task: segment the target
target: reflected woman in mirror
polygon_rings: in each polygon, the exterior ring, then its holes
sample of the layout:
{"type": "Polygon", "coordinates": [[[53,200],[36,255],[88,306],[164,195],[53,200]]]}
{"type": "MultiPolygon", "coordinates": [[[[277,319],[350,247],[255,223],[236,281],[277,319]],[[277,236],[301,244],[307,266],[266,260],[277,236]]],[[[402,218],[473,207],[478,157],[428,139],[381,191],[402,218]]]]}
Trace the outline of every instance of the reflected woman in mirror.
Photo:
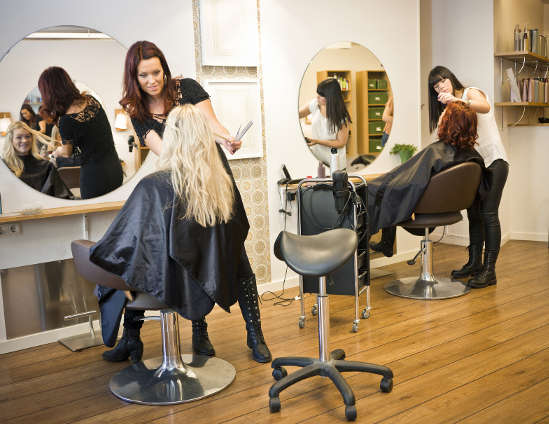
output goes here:
{"type": "Polygon", "coordinates": [[[312,138],[306,138],[306,142],[316,156],[325,164],[331,164],[331,148],[338,148],[338,169],[345,169],[347,164],[346,155],[346,146],[349,136],[349,125],[352,121],[345,105],[340,85],[336,79],[332,78],[328,78],[317,85],[317,97],[313,99],[306,105],[299,108],[299,119],[304,118],[309,115],[312,115],[311,119],[312,123],[312,138]]]}
{"type": "Polygon", "coordinates": [[[496,284],[495,264],[499,253],[501,238],[501,232],[498,211],[504,187],[507,179],[509,168],[507,157],[488,98],[484,92],[474,87],[465,87],[449,69],[438,65],[429,72],[429,111],[430,131],[433,132],[437,126],[439,118],[448,105],[457,102],[464,102],[475,111],[478,119],[478,139],[475,148],[482,157],[487,168],[487,179],[488,191],[486,197],[481,201],[477,201],[468,209],[469,231],[470,244],[468,248],[469,254],[469,260],[461,269],[452,271],[452,278],[465,278],[472,275],[467,284],[473,288],[481,288],[496,284]],[[484,243],[484,262],[481,258],[484,243]]]}
{"type": "MultiPolygon", "coordinates": [[[[213,110],[209,96],[196,80],[189,78],[172,78],[168,64],[162,51],[153,43],[146,41],[138,41],[129,48],[126,58],[123,81],[123,97],[120,102],[130,117],[135,131],[142,145],[146,145],[157,155],[162,155],[162,140],[168,115],[174,107],[189,104],[194,105],[201,112],[212,129],[216,143],[223,145],[232,154],[241,147],[241,142],[234,139],[218,120],[213,110]]],[[[246,324],[248,347],[252,349],[253,358],[258,362],[270,362],[271,354],[266,344],[262,333],[257,289],[255,277],[245,250],[242,249],[240,268],[247,269],[248,278],[241,278],[239,287],[238,302],[246,324]]],[[[209,339],[205,317],[192,320],[193,335],[192,340],[194,353],[212,356],[216,353],[209,339]]],[[[103,354],[104,359],[111,361],[127,360],[129,353],[121,341],[116,348],[103,354]]],[[[139,330],[141,323],[138,319],[144,314],[140,311],[125,310],[124,315],[124,327],[133,326],[132,331],[139,330]]],[[[100,299],[104,296],[110,296],[109,291],[101,287],[98,292],[100,299]]],[[[241,197],[235,184],[236,197],[241,197]]],[[[232,179],[231,169],[227,167],[227,171],[232,179]]]]}
{"type": "Polygon", "coordinates": [[[82,200],[106,194],[121,186],[123,178],[122,168],[115,147],[111,128],[104,110],[98,100],[87,94],[81,94],[66,71],[59,67],[51,67],[43,71],[39,79],[38,86],[43,99],[45,113],[55,122],[57,122],[62,141],[62,145],[53,152],[53,156],[69,158],[77,148],[81,155],[82,163],[80,173],[80,191],[82,200]]]}
{"type": "Polygon", "coordinates": [[[30,127],[31,129],[35,130],[39,130],[39,124],[40,118],[34,111],[30,105],[26,103],[22,105],[20,112],[20,120],[30,127]]]}
{"type": "Polygon", "coordinates": [[[22,121],[18,121],[11,124],[8,128],[4,144],[2,158],[4,162],[13,173],[22,181],[31,187],[45,194],[65,199],[73,199],[72,194],[60,177],[54,165],[40,156],[37,145],[38,140],[45,145],[50,144],[51,140],[32,129],[22,121]]]}
{"type": "Polygon", "coordinates": [[[382,148],[385,146],[389,138],[392,129],[394,110],[394,106],[393,95],[391,94],[388,100],[385,105],[382,116],[382,120],[386,123],[385,124],[382,134],[381,141],[382,148]]]}

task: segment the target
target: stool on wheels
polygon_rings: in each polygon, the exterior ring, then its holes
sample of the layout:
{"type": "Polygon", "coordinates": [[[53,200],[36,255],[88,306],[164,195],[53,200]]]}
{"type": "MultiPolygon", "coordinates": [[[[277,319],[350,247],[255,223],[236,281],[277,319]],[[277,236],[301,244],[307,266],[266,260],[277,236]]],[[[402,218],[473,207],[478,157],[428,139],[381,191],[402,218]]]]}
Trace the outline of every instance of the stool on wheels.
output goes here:
{"type": "Polygon", "coordinates": [[[281,391],[301,380],[314,376],[329,377],[340,392],[346,406],[345,415],[349,421],[355,420],[357,416],[354,393],[340,373],[355,371],[374,373],[383,376],[380,387],[383,392],[391,392],[393,384],[393,373],[388,367],[362,362],[344,360],[346,354],[341,348],[328,353],[329,317],[328,298],[326,291],[326,276],[340,267],[353,255],[357,247],[357,237],[355,231],[341,228],[310,236],[301,236],[282,231],[275,242],[274,251],[277,258],[284,261],[293,270],[302,276],[319,277],[318,316],[319,358],[301,357],[285,357],[277,358],[272,362],[273,376],[277,382],[272,385],[269,391],[270,400],[269,404],[271,412],[278,412],[281,407],[279,396],[281,391]],[[297,366],[302,368],[289,375],[283,366],[297,366]]]}
{"type": "MultiPolygon", "coordinates": [[[[127,303],[125,308],[137,310],[160,310],[160,317],[152,318],[161,320],[162,338],[162,357],[145,360],[129,366],[113,376],[109,383],[109,388],[114,395],[127,402],[149,405],[169,405],[194,401],[217,393],[232,383],[236,374],[235,368],[229,363],[219,358],[197,355],[182,355],[180,349],[180,340],[177,314],[155,298],[145,293],[138,292],[133,301],[127,303]]],[[[120,290],[130,289],[120,277],[105,270],[89,261],[90,249],[94,243],[87,240],[77,240],[70,243],[77,271],[88,281],[120,290]]]]}

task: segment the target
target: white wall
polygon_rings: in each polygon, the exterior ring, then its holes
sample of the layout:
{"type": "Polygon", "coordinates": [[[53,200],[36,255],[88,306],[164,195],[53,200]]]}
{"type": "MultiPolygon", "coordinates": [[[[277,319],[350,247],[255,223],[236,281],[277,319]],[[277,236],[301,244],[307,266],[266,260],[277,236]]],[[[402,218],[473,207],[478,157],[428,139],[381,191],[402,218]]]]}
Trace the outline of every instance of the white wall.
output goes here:
{"type": "MultiPolygon", "coordinates": [[[[154,42],[162,49],[168,60],[173,74],[193,77],[195,73],[195,63],[192,6],[191,1],[168,0],[158,0],[153,4],[149,1],[140,0],[94,1],[88,2],[69,0],[59,0],[52,4],[38,0],[3,0],[2,5],[2,36],[0,40],[0,58],[4,57],[12,46],[29,34],[43,28],[60,25],[73,25],[89,27],[108,34],[127,48],[136,41],[145,39],[154,42]]],[[[71,257],[69,245],[72,239],[82,237],[81,217],[69,217],[22,223],[22,235],[0,238],[0,269],[42,262],[53,259],[63,259],[71,257]]],[[[41,205],[45,207],[53,207],[110,201],[125,200],[141,176],[150,171],[153,164],[149,163],[139,171],[138,175],[116,191],[98,198],[82,201],[67,201],[43,195],[23,185],[4,167],[0,167],[0,192],[5,210],[16,210],[22,205],[41,205]]],[[[102,235],[114,217],[114,213],[90,214],[90,238],[96,239],[102,235]]],[[[2,303],[0,298],[0,341],[5,338],[2,303]]],[[[95,67],[100,68],[103,60],[99,56],[95,58],[95,67]]],[[[9,82],[0,80],[0,93],[9,82]]],[[[18,105],[9,105],[9,110],[18,109],[18,105]]],[[[117,75],[112,77],[119,80],[121,76],[117,75]]]]}
{"type": "MultiPolygon", "coordinates": [[[[292,174],[297,177],[316,174],[317,163],[302,140],[297,114],[297,102],[301,78],[310,60],[323,47],[334,42],[344,40],[353,41],[367,47],[383,63],[395,94],[395,122],[389,143],[408,143],[420,145],[419,110],[419,1],[401,0],[390,0],[383,2],[382,13],[383,19],[379,18],[379,2],[371,0],[350,0],[335,2],[320,2],[312,0],[261,0],[261,35],[266,123],[266,140],[271,246],[283,226],[283,217],[277,212],[280,206],[276,181],[281,178],[280,166],[285,163],[292,174]]],[[[389,155],[390,148],[384,150],[378,159],[368,169],[372,173],[385,171],[397,165],[397,159],[389,155]]],[[[399,232],[397,243],[397,253],[415,250],[418,245],[416,238],[399,232]]],[[[272,281],[282,280],[284,271],[283,264],[272,255],[271,264],[272,281]]],[[[291,232],[296,230],[295,219],[289,219],[288,228],[291,232]]]]}

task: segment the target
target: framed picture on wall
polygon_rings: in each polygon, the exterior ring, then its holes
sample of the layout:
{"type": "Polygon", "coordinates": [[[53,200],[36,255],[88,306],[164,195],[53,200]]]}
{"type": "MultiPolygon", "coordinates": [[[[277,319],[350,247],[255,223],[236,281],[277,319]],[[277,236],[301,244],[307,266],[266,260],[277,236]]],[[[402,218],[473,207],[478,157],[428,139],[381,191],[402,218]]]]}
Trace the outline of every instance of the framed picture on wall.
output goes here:
{"type": "Polygon", "coordinates": [[[200,0],[200,21],[202,56],[202,64],[209,66],[245,66],[256,67],[258,62],[258,37],[257,4],[256,0],[200,0]]]}
{"type": "Polygon", "coordinates": [[[254,121],[252,125],[242,138],[242,147],[233,155],[227,154],[228,160],[237,159],[263,157],[263,151],[261,117],[259,87],[257,80],[253,79],[245,80],[213,80],[205,81],[205,89],[209,93],[214,110],[219,120],[233,136],[250,121],[254,121]]]}

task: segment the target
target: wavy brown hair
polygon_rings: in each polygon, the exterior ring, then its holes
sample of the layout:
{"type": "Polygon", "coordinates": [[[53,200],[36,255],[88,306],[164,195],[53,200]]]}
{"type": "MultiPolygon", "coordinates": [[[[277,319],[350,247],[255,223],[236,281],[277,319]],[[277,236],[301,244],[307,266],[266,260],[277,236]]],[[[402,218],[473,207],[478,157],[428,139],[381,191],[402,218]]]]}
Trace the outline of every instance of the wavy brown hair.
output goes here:
{"type": "Polygon", "coordinates": [[[453,146],[457,149],[473,149],[478,137],[477,130],[477,118],[476,113],[467,105],[463,102],[457,101],[448,103],[438,125],[438,135],[439,139],[453,146]]]}
{"type": "Polygon", "coordinates": [[[171,77],[171,72],[164,55],[160,49],[153,43],[148,41],[136,41],[129,49],[126,56],[125,63],[123,81],[123,96],[119,103],[128,113],[131,117],[142,121],[152,117],[148,107],[147,98],[147,94],[143,92],[139,85],[137,77],[137,70],[139,63],[143,60],[150,59],[156,57],[160,60],[165,79],[165,83],[162,93],[164,100],[164,110],[169,111],[175,103],[176,93],[175,82],[171,77]]]}
{"type": "Polygon", "coordinates": [[[54,66],[48,68],[43,71],[39,78],[38,87],[41,94],[45,113],[49,116],[56,122],[59,117],[65,114],[68,108],[76,101],[84,101],[85,97],[80,92],[73,82],[70,76],[63,68],[54,66]]]}

